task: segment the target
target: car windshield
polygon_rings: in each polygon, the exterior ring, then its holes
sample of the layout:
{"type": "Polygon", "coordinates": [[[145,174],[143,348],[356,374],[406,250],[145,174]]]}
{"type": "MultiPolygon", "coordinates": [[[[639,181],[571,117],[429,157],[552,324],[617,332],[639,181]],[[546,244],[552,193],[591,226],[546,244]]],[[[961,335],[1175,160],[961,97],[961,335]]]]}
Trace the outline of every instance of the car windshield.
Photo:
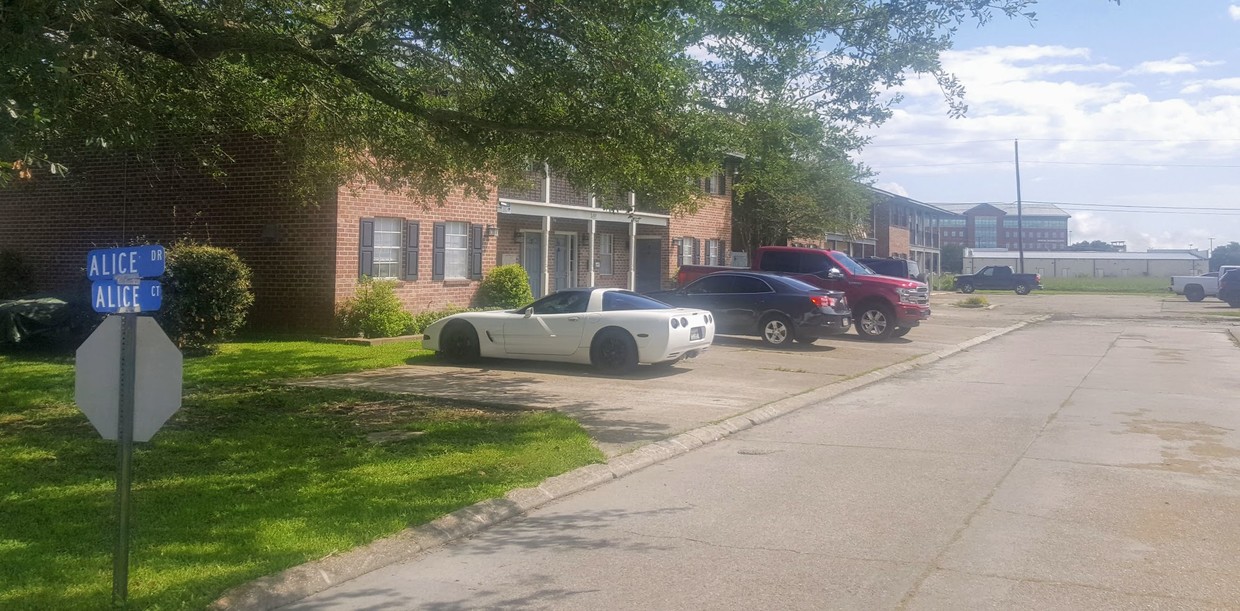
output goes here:
{"type": "Polygon", "coordinates": [[[870,275],[877,275],[873,270],[862,264],[857,262],[842,252],[832,252],[831,257],[853,275],[859,275],[863,276],[870,275]]]}
{"type": "Polygon", "coordinates": [[[672,309],[675,307],[647,296],[628,291],[606,291],[603,296],[603,311],[643,310],[672,309]]]}

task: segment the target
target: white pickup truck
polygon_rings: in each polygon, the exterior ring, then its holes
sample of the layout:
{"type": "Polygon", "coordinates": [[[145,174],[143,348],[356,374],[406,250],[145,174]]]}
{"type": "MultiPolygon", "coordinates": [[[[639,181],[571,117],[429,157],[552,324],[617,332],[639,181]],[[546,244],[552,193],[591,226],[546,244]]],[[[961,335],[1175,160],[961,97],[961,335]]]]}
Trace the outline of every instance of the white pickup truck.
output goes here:
{"type": "Polygon", "coordinates": [[[1221,266],[1219,271],[1196,276],[1172,276],[1170,290],[1178,295],[1184,295],[1188,301],[1197,302],[1201,301],[1208,296],[1217,296],[1219,277],[1223,274],[1233,269],[1240,269],[1240,266],[1221,266]]]}

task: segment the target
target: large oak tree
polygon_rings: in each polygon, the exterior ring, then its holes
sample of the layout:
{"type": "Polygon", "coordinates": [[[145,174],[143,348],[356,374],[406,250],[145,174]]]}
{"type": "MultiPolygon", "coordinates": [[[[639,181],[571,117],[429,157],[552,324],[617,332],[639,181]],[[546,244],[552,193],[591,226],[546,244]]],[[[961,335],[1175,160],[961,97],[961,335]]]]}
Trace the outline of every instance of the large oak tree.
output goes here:
{"type": "Polygon", "coordinates": [[[747,159],[777,167],[776,150],[819,168],[860,144],[857,129],[887,117],[883,92],[900,83],[908,71],[937,74],[953,110],[963,110],[959,85],[939,68],[938,57],[959,25],[1026,13],[1034,0],[285,0],[1,0],[0,28],[0,159],[8,179],[30,167],[60,170],[99,147],[142,153],[157,142],[207,162],[219,161],[219,143],[238,132],[266,137],[284,145],[281,162],[293,161],[305,186],[324,179],[338,184],[359,175],[391,186],[436,194],[459,182],[482,184],[491,176],[515,177],[530,160],[547,161],[582,185],[606,192],[634,189],[673,208],[693,205],[690,176],[706,174],[728,151],[745,153],[747,159]],[[803,134],[806,119],[822,125],[803,134]]]}

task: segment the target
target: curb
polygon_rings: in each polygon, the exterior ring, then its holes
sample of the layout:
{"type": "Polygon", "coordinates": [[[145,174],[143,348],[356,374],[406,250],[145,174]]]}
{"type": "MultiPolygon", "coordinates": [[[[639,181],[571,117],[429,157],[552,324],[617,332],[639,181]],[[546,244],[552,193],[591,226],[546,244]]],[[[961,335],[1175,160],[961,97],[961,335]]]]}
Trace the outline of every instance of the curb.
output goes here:
{"type": "MultiPolygon", "coordinates": [[[[409,528],[369,544],[260,578],[227,591],[210,606],[214,609],[267,610],[287,605],[374,570],[412,558],[422,552],[451,541],[467,537],[555,500],[625,476],[649,466],[687,453],[694,449],[800,409],[902,373],[928,365],[1026,326],[1048,320],[1050,316],[1037,316],[1008,327],[998,329],[948,348],[776,401],[739,415],[649,444],[600,464],[589,465],[548,479],[536,487],[511,490],[504,497],[481,502],[458,510],[424,525],[409,528]]],[[[1231,330],[1240,339],[1240,326],[1231,330]]]]}

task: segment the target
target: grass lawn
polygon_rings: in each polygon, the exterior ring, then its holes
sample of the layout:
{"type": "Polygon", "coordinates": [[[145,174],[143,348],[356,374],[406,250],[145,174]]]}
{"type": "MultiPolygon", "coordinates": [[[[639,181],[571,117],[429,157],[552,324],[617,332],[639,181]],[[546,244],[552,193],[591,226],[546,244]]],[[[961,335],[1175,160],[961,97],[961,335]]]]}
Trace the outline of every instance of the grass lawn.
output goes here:
{"type": "Polygon", "coordinates": [[[1166,277],[1083,278],[1043,277],[1042,282],[1046,293],[1097,293],[1173,295],[1168,290],[1170,279],[1166,277]]]}
{"type": "MultiPolygon", "coordinates": [[[[231,586],[376,539],[469,505],[603,458],[577,423],[556,412],[504,410],[369,392],[279,386],[275,380],[396,365],[425,355],[416,342],[368,347],[297,341],[229,343],[215,356],[186,359],[184,406],[150,444],[140,444],[135,452],[129,597],[132,608],[159,609],[202,608],[231,586]]],[[[72,358],[29,355],[0,356],[0,608],[105,608],[110,607],[116,444],[102,440],[72,402],[74,373],[72,358]]]]}

